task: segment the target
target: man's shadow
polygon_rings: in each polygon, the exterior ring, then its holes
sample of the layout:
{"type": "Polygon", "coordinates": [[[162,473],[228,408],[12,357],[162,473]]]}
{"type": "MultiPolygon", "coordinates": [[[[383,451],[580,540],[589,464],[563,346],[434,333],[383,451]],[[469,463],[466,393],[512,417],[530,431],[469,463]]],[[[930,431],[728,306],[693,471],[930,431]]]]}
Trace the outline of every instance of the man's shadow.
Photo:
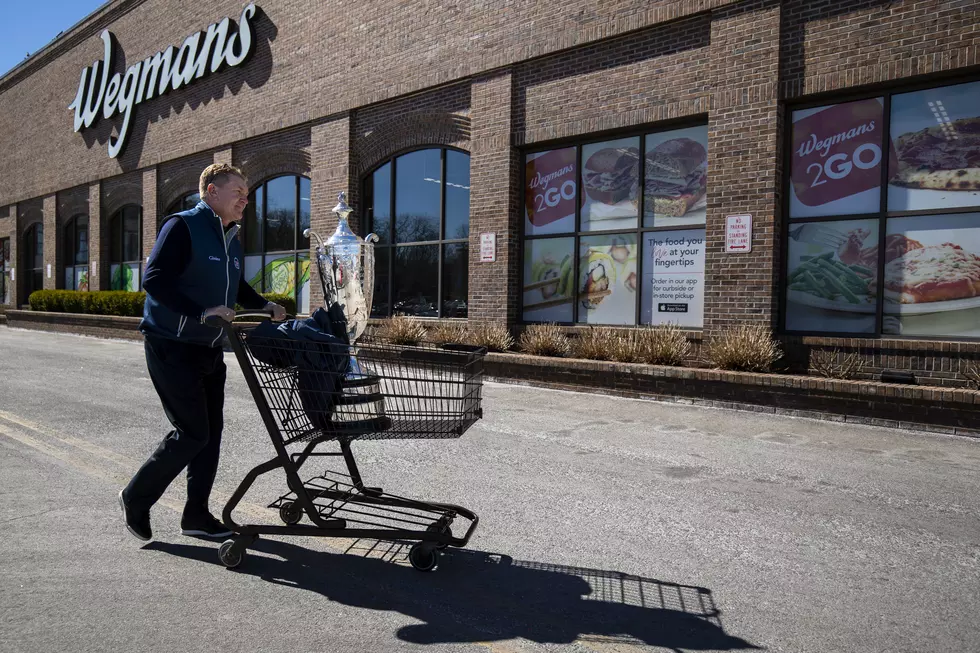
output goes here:
{"type": "MultiPolygon", "coordinates": [[[[249,554],[234,573],[252,574],[270,582],[319,593],[330,600],[365,609],[397,611],[424,623],[402,627],[396,635],[403,641],[420,644],[497,641],[520,637],[538,643],[569,644],[578,639],[642,643],[675,651],[760,649],[746,640],[724,633],[710,590],[615,572],[512,560],[506,556],[470,550],[446,549],[435,573],[421,573],[404,564],[393,564],[406,558],[408,547],[400,543],[382,542],[368,548],[359,540],[345,555],[319,552],[275,540],[259,539],[249,548],[249,554]]],[[[144,548],[216,565],[220,564],[215,547],[153,541],[144,548]]]]}

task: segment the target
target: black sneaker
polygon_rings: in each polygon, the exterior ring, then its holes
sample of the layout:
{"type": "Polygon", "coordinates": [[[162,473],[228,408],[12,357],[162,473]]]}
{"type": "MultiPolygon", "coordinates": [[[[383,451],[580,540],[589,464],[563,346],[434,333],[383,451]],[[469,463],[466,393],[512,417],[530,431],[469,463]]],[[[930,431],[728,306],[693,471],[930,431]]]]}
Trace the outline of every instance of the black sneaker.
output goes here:
{"type": "Polygon", "coordinates": [[[149,512],[136,516],[127,508],[123,495],[122,489],[119,493],[119,503],[123,518],[127,528],[132,535],[143,541],[149,541],[152,537],[152,532],[150,527],[149,512]]]}
{"type": "Polygon", "coordinates": [[[181,521],[181,532],[183,535],[207,537],[212,538],[221,538],[228,537],[235,534],[209,513],[201,517],[190,518],[184,517],[181,521]]]}

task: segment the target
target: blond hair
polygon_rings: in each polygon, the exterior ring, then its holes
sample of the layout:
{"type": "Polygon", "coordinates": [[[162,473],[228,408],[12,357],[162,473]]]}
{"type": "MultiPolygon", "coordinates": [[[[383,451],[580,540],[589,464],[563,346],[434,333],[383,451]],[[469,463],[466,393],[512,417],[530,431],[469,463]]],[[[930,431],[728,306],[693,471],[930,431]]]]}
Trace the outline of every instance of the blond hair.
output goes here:
{"type": "Polygon", "coordinates": [[[247,179],[242,171],[238,168],[229,164],[223,163],[216,163],[205,168],[200,177],[199,186],[200,197],[204,200],[209,184],[223,185],[231,175],[237,176],[243,180],[247,186],[247,179]]]}

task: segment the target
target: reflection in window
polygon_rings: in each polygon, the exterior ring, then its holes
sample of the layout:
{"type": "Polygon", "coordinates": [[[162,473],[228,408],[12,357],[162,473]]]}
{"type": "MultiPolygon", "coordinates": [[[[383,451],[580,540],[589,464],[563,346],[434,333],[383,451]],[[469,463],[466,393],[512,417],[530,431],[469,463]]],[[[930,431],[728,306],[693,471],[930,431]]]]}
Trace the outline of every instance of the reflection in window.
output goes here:
{"type": "Polygon", "coordinates": [[[87,215],[78,215],[68,221],[63,232],[64,272],[64,289],[84,291],[89,290],[88,281],[88,271],[89,253],[88,244],[89,222],[87,215]]]}
{"type": "Polygon", "coordinates": [[[284,294],[295,298],[298,313],[310,314],[310,270],[309,240],[302,232],[310,227],[311,211],[310,179],[300,176],[288,175],[271,179],[252,188],[244,215],[239,236],[244,246],[245,254],[244,276],[247,282],[260,293],[284,294]]]}
{"type": "Polygon", "coordinates": [[[109,227],[110,240],[109,244],[110,280],[110,289],[137,292],[141,286],[141,236],[142,208],[135,205],[130,205],[119,210],[110,218],[109,227]]]}
{"type": "Polygon", "coordinates": [[[384,162],[365,181],[365,196],[367,203],[368,232],[376,233],[380,240],[375,249],[375,284],[372,315],[378,317],[402,313],[428,317],[466,317],[468,313],[468,253],[470,186],[469,154],[444,148],[435,148],[410,152],[384,162]]]}

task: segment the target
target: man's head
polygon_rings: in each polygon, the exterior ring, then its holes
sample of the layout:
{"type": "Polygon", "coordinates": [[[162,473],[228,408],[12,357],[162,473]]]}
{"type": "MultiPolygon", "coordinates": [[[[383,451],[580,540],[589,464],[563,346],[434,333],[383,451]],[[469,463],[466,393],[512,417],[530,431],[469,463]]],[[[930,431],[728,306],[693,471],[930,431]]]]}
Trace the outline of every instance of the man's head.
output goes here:
{"type": "Polygon", "coordinates": [[[248,202],[248,191],[247,180],[239,168],[226,164],[212,164],[203,171],[200,178],[199,187],[200,196],[221,219],[224,225],[241,220],[245,208],[248,202]]]}

